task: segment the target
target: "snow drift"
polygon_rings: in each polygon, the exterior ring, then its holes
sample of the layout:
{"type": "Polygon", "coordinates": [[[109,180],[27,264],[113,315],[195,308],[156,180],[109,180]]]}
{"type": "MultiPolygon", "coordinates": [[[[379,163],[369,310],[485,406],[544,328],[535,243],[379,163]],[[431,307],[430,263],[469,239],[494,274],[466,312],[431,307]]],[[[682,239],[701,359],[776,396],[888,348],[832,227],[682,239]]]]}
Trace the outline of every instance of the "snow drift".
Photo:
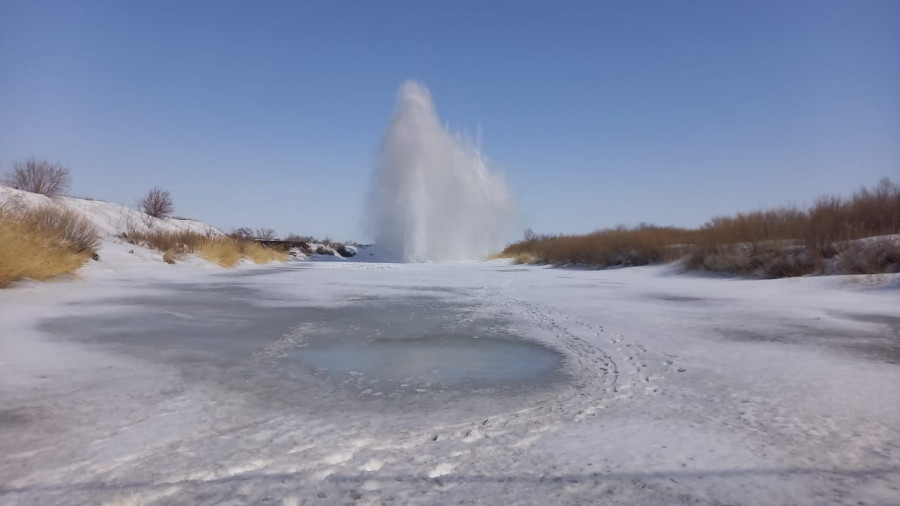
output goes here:
{"type": "Polygon", "coordinates": [[[482,258],[501,249],[507,236],[511,214],[511,200],[503,179],[489,168],[478,147],[448,132],[440,123],[428,89],[418,82],[408,81],[400,88],[395,112],[381,144],[368,202],[367,228],[377,243],[390,253],[394,260],[410,262],[425,261],[450,261],[482,258]]]}
{"type": "Polygon", "coordinates": [[[33,193],[0,185],[0,205],[29,208],[45,205],[50,205],[75,211],[91,223],[103,237],[116,237],[131,231],[144,232],[151,230],[170,232],[193,232],[203,235],[222,235],[221,231],[212,226],[197,220],[170,218],[156,218],[122,205],[103,201],[70,197],[50,198],[40,194],[33,193]]]}

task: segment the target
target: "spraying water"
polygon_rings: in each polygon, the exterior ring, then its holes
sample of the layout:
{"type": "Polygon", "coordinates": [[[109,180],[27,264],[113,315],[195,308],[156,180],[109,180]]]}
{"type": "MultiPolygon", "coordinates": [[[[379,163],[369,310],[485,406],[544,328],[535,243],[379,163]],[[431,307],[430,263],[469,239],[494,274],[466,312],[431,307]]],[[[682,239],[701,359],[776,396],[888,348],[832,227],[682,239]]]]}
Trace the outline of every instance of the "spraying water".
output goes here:
{"type": "Polygon", "coordinates": [[[477,146],[449,133],[440,123],[428,89],[420,83],[408,81],[400,88],[395,112],[381,144],[370,194],[367,224],[377,243],[397,260],[406,262],[467,260],[482,258],[501,249],[507,236],[511,214],[511,200],[502,177],[491,171],[477,146]]]}

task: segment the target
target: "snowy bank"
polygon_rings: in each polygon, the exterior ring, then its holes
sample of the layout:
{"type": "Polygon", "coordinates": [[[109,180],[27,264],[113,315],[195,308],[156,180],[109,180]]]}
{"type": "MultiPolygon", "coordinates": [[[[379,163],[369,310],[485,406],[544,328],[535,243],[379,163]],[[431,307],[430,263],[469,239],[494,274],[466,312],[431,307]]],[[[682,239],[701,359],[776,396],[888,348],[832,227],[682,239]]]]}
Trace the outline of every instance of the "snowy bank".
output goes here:
{"type": "Polygon", "coordinates": [[[106,238],[114,238],[132,231],[146,232],[152,230],[168,232],[192,232],[205,235],[222,235],[221,231],[210,225],[196,220],[173,218],[155,218],[137,210],[113,203],[95,200],[71,197],[59,197],[51,199],[45,196],[0,185],[0,205],[36,207],[43,205],[53,205],[79,212],[106,238]]]}
{"type": "MultiPolygon", "coordinates": [[[[102,201],[70,197],[49,198],[43,195],[0,186],[0,206],[10,209],[34,209],[46,206],[71,211],[88,222],[98,233],[101,239],[96,261],[91,262],[79,271],[82,276],[97,273],[111,274],[170,268],[166,264],[176,262],[183,267],[213,267],[212,258],[206,261],[182,248],[171,251],[161,248],[149,247],[149,238],[170,236],[179,237],[207,238],[214,241],[229,242],[221,231],[206,223],[196,220],[173,218],[157,218],[121,205],[102,201]]],[[[237,263],[251,264],[244,256],[238,256],[237,263]]]]}

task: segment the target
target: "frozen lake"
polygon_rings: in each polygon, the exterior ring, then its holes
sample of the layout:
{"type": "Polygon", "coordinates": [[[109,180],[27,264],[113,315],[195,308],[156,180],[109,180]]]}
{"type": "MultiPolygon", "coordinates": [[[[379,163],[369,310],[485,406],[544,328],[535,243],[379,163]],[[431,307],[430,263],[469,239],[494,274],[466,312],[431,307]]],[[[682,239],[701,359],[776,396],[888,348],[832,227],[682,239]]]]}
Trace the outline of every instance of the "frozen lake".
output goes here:
{"type": "Polygon", "coordinates": [[[0,501],[5,504],[430,504],[447,502],[666,504],[888,504],[900,502],[900,365],[897,357],[900,292],[895,278],[816,278],[768,281],[720,279],[680,274],[670,267],[591,271],[512,266],[499,262],[437,265],[296,262],[281,266],[220,271],[175,266],[127,274],[88,271],[85,280],[0,291],[0,501]]]}
{"type": "MultiPolygon", "coordinates": [[[[430,287],[412,287],[390,297],[350,296],[346,300],[307,305],[303,298],[287,298],[277,292],[267,292],[254,278],[268,279],[270,271],[231,273],[215,277],[213,284],[158,282],[150,284],[145,295],[104,299],[90,305],[103,311],[44,319],[37,328],[61,340],[75,340],[182,369],[183,375],[200,379],[222,375],[224,384],[239,370],[241,381],[279,397],[300,396],[305,402],[313,392],[328,397],[328,404],[336,404],[338,393],[356,403],[359,396],[372,399],[382,396],[381,403],[405,396],[419,397],[402,401],[429,406],[437,402],[466,402],[465,394],[487,395],[501,389],[506,396],[544,390],[567,378],[562,353],[539,342],[511,334],[509,318],[497,312],[482,312],[459,296],[466,292],[430,287]]],[[[280,272],[281,276],[305,276],[306,265],[280,272]]]]}

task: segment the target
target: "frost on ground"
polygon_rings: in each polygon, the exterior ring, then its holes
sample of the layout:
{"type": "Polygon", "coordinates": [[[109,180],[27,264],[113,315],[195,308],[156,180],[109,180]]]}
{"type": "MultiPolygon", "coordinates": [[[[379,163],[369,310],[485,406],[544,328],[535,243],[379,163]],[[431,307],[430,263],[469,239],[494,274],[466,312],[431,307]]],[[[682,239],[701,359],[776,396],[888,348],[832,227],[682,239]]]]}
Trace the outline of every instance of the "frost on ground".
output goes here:
{"type": "Polygon", "coordinates": [[[667,266],[594,271],[512,266],[503,262],[439,265],[303,262],[226,271],[158,264],[125,272],[101,268],[102,262],[89,265],[81,281],[25,285],[0,293],[0,504],[380,504],[490,503],[517,504],[897,504],[900,500],[900,295],[896,276],[811,278],[753,281],[684,275],[667,266]],[[434,360],[431,338],[457,346],[461,339],[502,341],[503,345],[479,344],[490,354],[518,344],[540,345],[559,359],[555,370],[520,368],[533,356],[523,351],[510,376],[495,377],[478,370],[460,381],[441,366],[379,370],[363,352],[347,355],[339,368],[330,360],[336,351],[406,340],[410,361],[434,360]]]}

